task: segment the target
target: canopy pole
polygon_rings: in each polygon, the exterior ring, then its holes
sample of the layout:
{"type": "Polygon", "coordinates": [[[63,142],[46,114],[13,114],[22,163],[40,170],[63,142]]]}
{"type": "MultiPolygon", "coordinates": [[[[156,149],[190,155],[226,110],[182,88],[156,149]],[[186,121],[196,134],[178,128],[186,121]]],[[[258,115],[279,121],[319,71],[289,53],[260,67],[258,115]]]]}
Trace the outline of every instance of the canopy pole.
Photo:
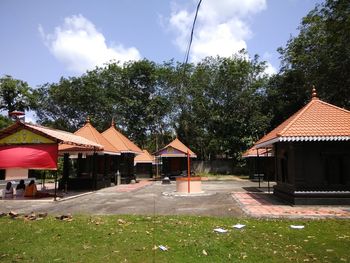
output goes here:
{"type": "MultiPolygon", "coordinates": [[[[268,186],[268,193],[270,193],[270,180],[269,175],[271,174],[267,174],[268,186]]],[[[266,153],[266,157],[268,157],[268,148],[265,148],[266,153]]]]}
{"type": "Polygon", "coordinates": [[[258,148],[256,149],[257,155],[257,171],[259,186],[258,186],[260,189],[261,185],[260,177],[259,170],[259,153],[258,148]]]}
{"type": "Polygon", "coordinates": [[[54,201],[58,200],[57,199],[57,170],[53,173],[55,173],[55,178],[54,182],[55,180],[54,187],[55,187],[54,190],[54,201]]]}
{"type": "Polygon", "coordinates": [[[188,193],[190,193],[190,154],[188,149],[187,152],[187,164],[188,168],[187,171],[188,187],[188,193]]]}

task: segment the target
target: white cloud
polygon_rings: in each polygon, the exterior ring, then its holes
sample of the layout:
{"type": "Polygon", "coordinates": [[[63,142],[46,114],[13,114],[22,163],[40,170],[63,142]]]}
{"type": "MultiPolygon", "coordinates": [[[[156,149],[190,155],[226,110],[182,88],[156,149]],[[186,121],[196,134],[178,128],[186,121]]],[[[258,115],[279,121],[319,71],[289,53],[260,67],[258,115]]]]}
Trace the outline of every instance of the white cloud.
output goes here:
{"type": "Polygon", "coordinates": [[[270,76],[276,74],[277,72],[277,70],[270,62],[266,61],[266,67],[264,72],[268,75],[270,76]]]}
{"type": "Polygon", "coordinates": [[[35,113],[36,112],[29,110],[31,111],[26,111],[25,114],[25,120],[26,122],[36,124],[36,120],[37,120],[35,113]]]}
{"type": "Polygon", "coordinates": [[[270,76],[277,73],[277,69],[268,61],[270,60],[274,57],[273,56],[270,52],[264,52],[263,57],[262,55],[262,59],[266,61],[266,66],[265,73],[270,76]]]}
{"type": "MultiPolygon", "coordinates": [[[[247,47],[246,40],[251,37],[251,32],[249,26],[249,19],[255,14],[262,11],[266,8],[266,0],[207,0],[202,2],[199,12],[192,44],[190,56],[191,61],[195,62],[206,56],[230,56],[240,50],[247,47]]],[[[184,7],[180,7],[175,1],[172,6],[173,11],[169,20],[169,25],[176,35],[175,43],[182,51],[186,51],[189,40],[189,36],[193,21],[194,15],[194,11],[190,12],[184,7]]]]}
{"type": "Polygon", "coordinates": [[[131,60],[137,60],[141,58],[139,51],[134,47],[125,47],[121,44],[110,46],[107,45],[104,35],[96,29],[94,24],[81,15],[76,15],[69,17],[65,17],[63,25],[57,26],[52,34],[46,34],[40,24],[38,29],[44,40],[45,44],[53,55],[66,66],[68,70],[79,73],[82,73],[97,66],[101,66],[105,63],[111,61],[123,62],[131,60]]]}

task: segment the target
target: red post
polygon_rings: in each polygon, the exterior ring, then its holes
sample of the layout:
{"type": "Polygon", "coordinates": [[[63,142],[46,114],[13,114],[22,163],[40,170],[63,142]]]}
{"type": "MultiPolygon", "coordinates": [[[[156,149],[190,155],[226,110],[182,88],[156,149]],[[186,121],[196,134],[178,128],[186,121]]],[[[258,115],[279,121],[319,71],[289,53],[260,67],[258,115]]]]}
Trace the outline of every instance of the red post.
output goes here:
{"type": "Polygon", "coordinates": [[[187,169],[188,185],[188,193],[190,193],[190,154],[188,149],[187,152],[187,163],[188,169],[187,169]]]}

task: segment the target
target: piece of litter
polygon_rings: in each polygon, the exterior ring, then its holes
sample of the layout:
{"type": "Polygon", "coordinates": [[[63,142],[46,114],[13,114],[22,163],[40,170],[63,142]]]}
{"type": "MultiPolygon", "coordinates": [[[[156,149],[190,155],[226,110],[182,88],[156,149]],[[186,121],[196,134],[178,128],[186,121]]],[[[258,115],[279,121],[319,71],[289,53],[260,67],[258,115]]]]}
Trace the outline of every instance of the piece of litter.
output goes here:
{"type": "Polygon", "coordinates": [[[302,229],[305,227],[302,225],[290,225],[290,228],[295,229],[302,229]]]}
{"type": "Polygon", "coordinates": [[[224,233],[228,232],[228,230],[221,228],[215,228],[214,231],[218,233],[224,233]]]}
{"type": "Polygon", "coordinates": [[[119,219],[117,220],[118,224],[126,224],[126,221],[122,219],[119,219]]]}
{"type": "Polygon", "coordinates": [[[234,227],[232,228],[240,229],[245,227],[245,225],[241,224],[237,224],[232,226],[234,227]]]}
{"type": "Polygon", "coordinates": [[[202,252],[203,255],[207,256],[209,254],[206,252],[207,251],[203,249],[202,252]]]}
{"type": "Polygon", "coordinates": [[[165,251],[169,250],[168,249],[168,248],[162,245],[160,245],[158,246],[160,250],[165,251]]]}

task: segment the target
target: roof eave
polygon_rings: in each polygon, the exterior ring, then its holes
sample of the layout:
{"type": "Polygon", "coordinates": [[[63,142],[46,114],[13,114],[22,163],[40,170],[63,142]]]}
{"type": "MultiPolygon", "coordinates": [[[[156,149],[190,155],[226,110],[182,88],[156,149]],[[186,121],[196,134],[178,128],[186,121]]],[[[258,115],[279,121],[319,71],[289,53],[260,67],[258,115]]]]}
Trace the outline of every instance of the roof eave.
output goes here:
{"type": "Polygon", "coordinates": [[[258,148],[271,147],[274,143],[279,142],[308,142],[327,141],[350,141],[350,135],[348,136],[282,136],[263,142],[256,144],[255,147],[258,148]]]}
{"type": "Polygon", "coordinates": [[[273,144],[279,141],[280,137],[276,137],[267,141],[262,142],[254,145],[255,148],[261,148],[268,147],[272,147],[273,144]]]}

